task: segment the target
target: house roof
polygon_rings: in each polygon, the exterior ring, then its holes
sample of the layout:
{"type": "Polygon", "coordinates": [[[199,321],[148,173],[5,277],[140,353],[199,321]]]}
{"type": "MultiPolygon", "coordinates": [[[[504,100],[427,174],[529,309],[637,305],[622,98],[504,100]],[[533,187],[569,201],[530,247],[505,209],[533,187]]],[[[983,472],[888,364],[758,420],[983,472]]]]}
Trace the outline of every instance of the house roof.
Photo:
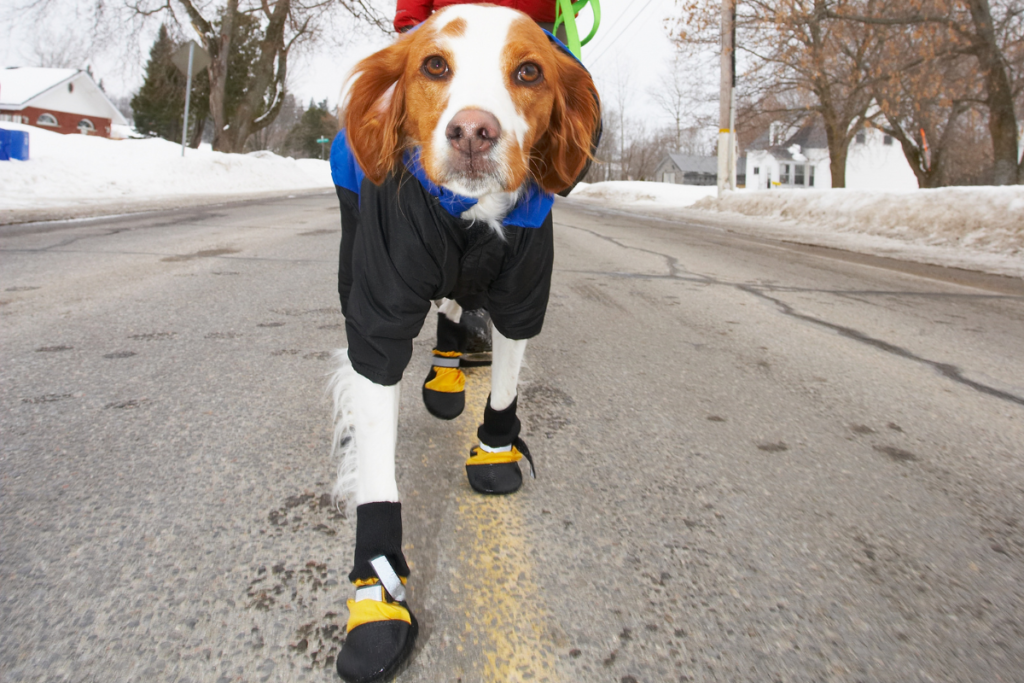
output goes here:
{"type": "Polygon", "coordinates": [[[827,136],[822,119],[818,116],[815,116],[806,123],[788,140],[780,146],[788,148],[794,145],[800,145],[802,150],[811,149],[828,149],[827,136]]]}
{"type": "Polygon", "coordinates": [[[0,110],[18,111],[31,107],[110,119],[112,124],[125,125],[127,121],[96,83],[88,72],[74,69],[58,69],[27,67],[14,67],[0,70],[0,110]]]}
{"type": "Polygon", "coordinates": [[[689,172],[705,173],[709,174],[716,175],[718,171],[718,164],[717,157],[706,157],[669,152],[668,155],[672,162],[684,173],[689,172]]]}
{"type": "Polygon", "coordinates": [[[65,69],[26,67],[9,67],[0,71],[0,106],[7,108],[20,108],[37,96],[71,79],[79,72],[75,69],[65,69]]]}

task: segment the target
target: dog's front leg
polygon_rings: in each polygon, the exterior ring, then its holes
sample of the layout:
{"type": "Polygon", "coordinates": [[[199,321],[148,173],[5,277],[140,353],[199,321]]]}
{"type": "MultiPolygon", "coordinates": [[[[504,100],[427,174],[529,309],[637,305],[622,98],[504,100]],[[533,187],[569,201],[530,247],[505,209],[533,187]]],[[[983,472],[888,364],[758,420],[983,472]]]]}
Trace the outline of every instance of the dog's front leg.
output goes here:
{"type": "Polygon", "coordinates": [[[487,494],[504,494],[513,493],[521,487],[523,477],[518,461],[523,457],[527,457],[533,474],[533,461],[525,443],[519,436],[521,425],[516,415],[518,378],[528,340],[513,340],[504,336],[495,328],[492,335],[493,345],[491,393],[484,411],[484,422],[478,429],[479,446],[473,448],[466,464],[467,477],[474,490],[487,494]]]}
{"type": "Polygon", "coordinates": [[[493,354],[492,359],[492,370],[491,395],[489,401],[489,407],[496,411],[504,411],[516,400],[519,375],[528,340],[516,340],[508,339],[495,328],[492,335],[493,354]]]}
{"type": "Polygon", "coordinates": [[[395,473],[395,459],[401,382],[392,386],[378,385],[355,372],[352,381],[353,402],[352,406],[356,453],[356,478],[355,501],[357,505],[376,502],[399,502],[395,473]]]}
{"type": "Polygon", "coordinates": [[[351,422],[350,436],[354,450],[345,457],[354,458],[354,491],[350,492],[357,506],[356,538],[353,569],[349,576],[356,588],[356,598],[348,602],[349,614],[346,640],[337,660],[337,670],[345,681],[376,680],[392,673],[407,657],[415,641],[418,627],[406,601],[405,584],[410,571],[402,550],[402,520],[395,473],[395,461],[400,391],[400,383],[390,386],[376,384],[347,367],[347,373],[347,413],[351,422]]]}

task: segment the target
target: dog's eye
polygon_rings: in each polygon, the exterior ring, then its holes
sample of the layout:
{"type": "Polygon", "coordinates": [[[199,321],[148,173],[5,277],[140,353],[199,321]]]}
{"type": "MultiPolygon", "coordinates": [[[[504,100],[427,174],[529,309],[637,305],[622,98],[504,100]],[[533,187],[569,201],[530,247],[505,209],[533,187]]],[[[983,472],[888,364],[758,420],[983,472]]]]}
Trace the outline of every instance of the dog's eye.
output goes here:
{"type": "Polygon", "coordinates": [[[520,66],[516,74],[516,78],[520,83],[529,84],[533,84],[539,82],[543,76],[539,66],[533,63],[525,63],[520,66]]]}
{"type": "Polygon", "coordinates": [[[435,79],[444,77],[449,72],[449,67],[446,61],[441,56],[431,56],[425,60],[422,67],[422,71],[428,76],[435,79]]]}

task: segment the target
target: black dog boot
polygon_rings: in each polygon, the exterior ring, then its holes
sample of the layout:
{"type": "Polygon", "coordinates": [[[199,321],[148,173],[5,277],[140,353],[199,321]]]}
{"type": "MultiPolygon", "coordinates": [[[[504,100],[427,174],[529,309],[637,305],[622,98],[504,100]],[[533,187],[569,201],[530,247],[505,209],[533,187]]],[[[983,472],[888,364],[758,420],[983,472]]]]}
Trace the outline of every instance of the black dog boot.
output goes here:
{"type": "Polygon", "coordinates": [[[411,654],[418,632],[418,625],[406,602],[406,585],[409,569],[401,549],[402,531],[400,503],[376,502],[357,506],[355,565],[349,577],[356,587],[356,598],[348,601],[349,616],[346,638],[336,661],[337,672],[346,683],[369,683],[392,677],[411,654]]]}
{"type": "Polygon", "coordinates": [[[433,351],[432,365],[423,386],[423,402],[429,413],[440,419],[450,420],[456,418],[463,412],[465,405],[465,375],[460,368],[461,350],[466,344],[466,331],[443,314],[438,313],[437,343],[433,351]]]}
{"type": "Polygon", "coordinates": [[[461,361],[461,367],[473,367],[490,365],[492,358],[492,345],[490,325],[490,316],[486,309],[480,309],[464,310],[460,319],[459,326],[464,330],[465,338],[464,346],[460,349],[464,352],[461,361]]]}
{"type": "Polygon", "coordinates": [[[489,396],[484,415],[484,423],[477,429],[480,445],[471,449],[466,465],[467,477],[472,488],[479,493],[494,495],[511,494],[522,486],[522,473],[518,462],[525,456],[530,465],[531,476],[535,477],[534,463],[527,446],[519,436],[521,425],[516,415],[518,396],[503,412],[492,409],[489,396]]]}

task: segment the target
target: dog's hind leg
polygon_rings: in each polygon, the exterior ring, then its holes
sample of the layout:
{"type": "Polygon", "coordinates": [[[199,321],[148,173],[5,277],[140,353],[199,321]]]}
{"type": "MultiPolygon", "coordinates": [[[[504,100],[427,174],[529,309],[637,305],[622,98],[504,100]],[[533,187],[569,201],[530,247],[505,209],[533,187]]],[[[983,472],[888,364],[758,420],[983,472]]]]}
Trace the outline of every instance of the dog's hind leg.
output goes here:
{"type": "Polygon", "coordinates": [[[466,332],[459,324],[463,311],[462,307],[453,299],[443,299],[438,304],[437,340],[432,352],[431,367],[423,384],[422,393],[424,405],[431,414],[440,419],[450,420],[456,418],[463,412],[465,405],[465,375],[460,366],[462,354],[466,343],[466,332]]]}
{"type": "Polygon", "coordinates": [[[491,393],[484,411],[484,422],[478,429],[479,446],[473,448],[466,464],[467,477],[473,489],[484,494],[508,494],[518,490],[522,483],[522,473],[518,463],[524,456],[529,461],[532,475],[534,471],[532,458],[526,445],[519,436],[521,425],[516,415],[518,378],[528,340],[511,340],[494,328],[491,393]]]}
{"type": "Polygon", "coordinates": [[[356,598],[348,602],[349,615],[346,640],[336,662],[339,675],[346,681],[376,680],[394,672],[409,655],[417,636],[418,625],[407,604],[405,584],[410,571],[402,550],[402,519],[395,474],[395,461],[400,391],[400,384],[389,386],[379,385],[358,374],[340,352],[335,357],[341,362],[331,381],[336,417],[335,442],[343,457],[335,492],[348,497],[349,507],[356,506],[356,538],[353,568],[348,578],[356,585],[356,598]]]}

